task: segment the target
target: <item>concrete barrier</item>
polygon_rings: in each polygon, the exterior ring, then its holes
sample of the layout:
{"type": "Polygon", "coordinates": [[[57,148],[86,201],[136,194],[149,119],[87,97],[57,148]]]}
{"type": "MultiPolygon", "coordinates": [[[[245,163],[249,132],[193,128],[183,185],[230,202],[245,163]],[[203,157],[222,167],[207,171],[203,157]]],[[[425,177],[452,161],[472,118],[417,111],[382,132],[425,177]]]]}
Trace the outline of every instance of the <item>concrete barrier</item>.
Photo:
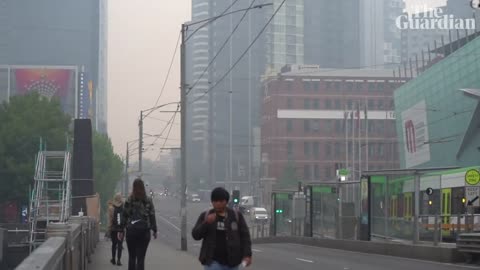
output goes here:
{"type": "Polygon", "coordinates": [[[94,235],[98,230],[98,226],[94,219],[87,217],[74,217],[67,223],[52,223],[47,226],[47,240],[19,265],[16,270],[32,269],[39,270],[87,270],[89,256],[93,253],[93,249],[98,241],[98,235],[94,235]]]}
{"type": "Polygon", "coordinates": [[[464,261],[463,255],[458,252],[456,248],[452,247],[442,247],[415,245],[400,244],[394,243],[373,242],[363,241],[326,239],[302,237],[271,237],[269,238],[262,238],[253,240],[253,244],[265,244],[286,243],[290,243],[311,246],[334,249],[365,253],[400,257],[423,260],[447,263],[455,263],[464,261]]]}
{"type": "Polygon", "coordinates": [[[64,255],[66,251],[66,237],[51,237],[31,254],[15,269],[18,270],[31,270],[36,269],[43,270],[63,270],[65,263],[64,259],[65,257],[64,255]]]}

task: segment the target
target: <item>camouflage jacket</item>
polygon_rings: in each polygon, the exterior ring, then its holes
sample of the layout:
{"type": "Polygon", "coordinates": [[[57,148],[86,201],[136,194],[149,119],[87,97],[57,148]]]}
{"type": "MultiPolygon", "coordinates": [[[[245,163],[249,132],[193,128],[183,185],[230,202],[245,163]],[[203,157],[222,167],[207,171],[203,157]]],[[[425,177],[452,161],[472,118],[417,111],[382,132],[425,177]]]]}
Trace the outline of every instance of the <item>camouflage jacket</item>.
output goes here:
{"type": "Polygon", "coordinates": [[[156,222],[154,205],[152,200],[148,197],[143,200],[134,199],[130,196],[126,201],[124,205],[122,224],[122,227],[125,228],[132,220],[134,212],[135,211],[139,210],[143,219],[147,222],[148,226],[152,231],[157,232],[157,226],[156,222]]]}

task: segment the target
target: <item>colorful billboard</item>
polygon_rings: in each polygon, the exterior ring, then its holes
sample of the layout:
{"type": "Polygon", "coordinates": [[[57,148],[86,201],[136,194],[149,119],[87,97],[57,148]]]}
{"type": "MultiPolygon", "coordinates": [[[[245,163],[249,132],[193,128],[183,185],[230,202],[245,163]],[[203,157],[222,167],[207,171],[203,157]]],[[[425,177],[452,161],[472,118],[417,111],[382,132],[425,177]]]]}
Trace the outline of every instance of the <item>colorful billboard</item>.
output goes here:
{"type": "Polygon", "coordinates": [[[40,95],[49,99],[56,98],[60,101],[65,112],[74,117],[76,116],[76,96],[75,70],[66,68],[25,68],[19,67],[11,69],[11,88],[10,95],[24,95],[34,91],[38,92],[40,95]]]}
{"type": "Polygon", "coordinates": [[[405,156],[406,168],[411,168],[422,164],[426,162],[430,161],[430,148],[428,142],[429,139],[427,117],[427,110],[425,100],[423,100],[412,107],[402,112],[402,124],[405,156]]]}

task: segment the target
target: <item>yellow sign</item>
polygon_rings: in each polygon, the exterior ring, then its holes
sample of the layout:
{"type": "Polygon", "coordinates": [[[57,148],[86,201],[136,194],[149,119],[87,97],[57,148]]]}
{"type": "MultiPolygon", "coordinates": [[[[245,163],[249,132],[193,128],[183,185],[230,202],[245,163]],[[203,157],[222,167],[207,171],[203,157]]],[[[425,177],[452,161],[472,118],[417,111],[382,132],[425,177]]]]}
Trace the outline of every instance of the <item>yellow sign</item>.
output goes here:
{"type": "Polygon", "coordinates": [[[472,170],[468,170],[465,175],[465,182],[469,185],[478,185],[480,182],[480,173],[479,171],[475,169],[470,169],[472,170]]]}

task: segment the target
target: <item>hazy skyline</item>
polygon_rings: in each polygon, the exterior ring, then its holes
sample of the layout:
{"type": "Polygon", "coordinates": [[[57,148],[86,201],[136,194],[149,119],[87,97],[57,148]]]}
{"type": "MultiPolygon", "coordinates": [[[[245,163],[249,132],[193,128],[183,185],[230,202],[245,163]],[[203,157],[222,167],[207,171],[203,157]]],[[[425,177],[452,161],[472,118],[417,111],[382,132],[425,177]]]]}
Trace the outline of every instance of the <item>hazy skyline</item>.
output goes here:
{"type": "MultiPolygon", "coordinates": [[[[140,111],[153,107],[159,94],[173,54],[182,23],[189,20],[191,9],[191,0],[181,0],[170,3],[166,1],[148,0],[137,1],[118,0],[109,2],[108,69],[108,130],[116,153],[125,156],[125,142],[138,139],[138,121],[140,111]]],[[[179,100],[179,54],[177,54],[170,77],[159,104],[177,101],[179,100]]],[[[148,118],[144,122],[144,133],[159,134],[167,123],[148,118]]],[[[174,139],[179,139],[179,125],[174,125],[170,137],[174,139]]],[[[154,158],[158,155],[160,146],[156,146],[155,150],[145,153],[145,157],[154,158]]],[[[162,114],[155,112],[151,116],[163,119],[170,119],[172,115],[162,114]]],[[[179,146],[179,141],[169,141],[166,146],[179,146]]],[[[151,143],[151,139],[145,138],[146,144],[151,143]]],[[[179,123],[180,118],[178,114],[175,122],[179,123]]],[[[157,144],[162,144],[163,140],[158,139],[157,144]]],[[[175,106],[167,108],[175,111],[175,106]]],[[[139,156],[131,156],[133,160],[139,156]]]]}
{"type": "MultiPolygon", "coordinates": [[[[170,3],[165,1],[147,0],[138,1],[119,0],[109,1],[108,70],[108,129],[115,151],[124,157],[126,142],[138,139],[138,121],[140,111],[153,107],[162,87],[179,34],[181,24],[190,20],[191,8],[191,0],[181,0],[170,3]]],[[[159,104],[179,101],[179,53],[177,52],[171,74],[159,104]]],[[[149,118],[144,121],[144,132],[150,134],[159,134],[167,123],[149,118]]],[[[417,5],[437,6],[446,2],[446,0],[406,0],[407,8],[417,5]]],[[[179,146],[180,125],[174,125],[170,135],[171,141],[167,141],[167,146],[179,146]]],[[[147,158],[155,159],[158,155],[159,149],[163,143],[163,139],[158,139],[155,146],[143,155],[147,158]]],[[[165,120],[170,119],[172,115],[155,112],[151,116],[165,120]]],[[[145,138],[145,145],[151,143],[153,139],[145,138]]],[[[178,114],[174,123],[180,123],[180,115],[178,114]]],[[[130,158],[135,160],[139,157],[135,155],[130,158]]],[[[176,110],[175,106],[167,109],[176,110]]]]}

